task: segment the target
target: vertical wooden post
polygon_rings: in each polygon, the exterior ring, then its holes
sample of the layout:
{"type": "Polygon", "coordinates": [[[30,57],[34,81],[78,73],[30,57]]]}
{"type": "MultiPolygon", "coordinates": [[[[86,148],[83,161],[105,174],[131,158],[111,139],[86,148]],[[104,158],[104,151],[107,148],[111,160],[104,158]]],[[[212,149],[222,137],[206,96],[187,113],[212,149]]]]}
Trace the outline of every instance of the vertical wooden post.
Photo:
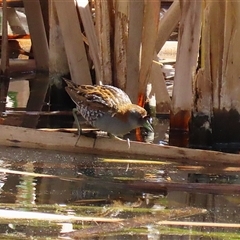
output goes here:
{"type": "Polygon", "coordinates": [[[177,54],[176,71],[174,81],[173,95],[172,102],[172,109],[170,119],[170,130],[188,131],[189,129],[188,125],[190,120],[193,103],[192,84],[196,69],[197,63],[197,59],[199,51],[200,34],[201,18],[201,1],[197,0],[187,1],[189,0],[180,0],[181,12],[181,19],[180,24],[178,50],[177,54]]]}
{"type": "Polygon", "coordinates": [[[133,103],[137,104],[138,95],[138,91],[136,91],[136,85],[137,87],[139,83],[140,61],[140,51],[142,36],[143,21],[144,9],[144,0],[141,0],[137,1],[130,1],[129,4],[129,32],[127,46],[127,75],[126,92],[129,96],[133,103]]]}
{"type": "Polygon", "coordinates": [[[115,23],[114,30],[115,28],[114,35],[114,51],[113,72],[113,79],[114,85],[120,88],[125,91],[126,89],[126,58],[127,42],[128,20],[128,12],[129,2],[127,1],[115,0],[115,23]]]}
{"type": "Polygon", "coordinates": [[[33,47],[34,57],[36,62],[36,66],[38,71],[48,72],[49,62],[49,54],[47,38],[43,19],[41,8],[39,1],[40,0],[23,0],[25,11],[27,18],[30,33],[33,47]]]}
{"type": "Polygon", "coordinates": [[[212,127],[213,133],[213,141],[216,142],[226,142],[224,143],[236,142],[240,143],[240,93],[240,83],[239,85],[240,73],[239,63],[240,61],[239,45],[240,31],[240,2],[232,0],[225,1],[224,27],[222,43],[223,43],[223,48],[221,62],[221,74],[219,79],[217,79],[218,83],[218,88],[214,93],[218,98],[218,108],[214,101],[213,116],[212,127]]]}
{"type": "Polygon", "coordinates": [[[101,77],[102,84],[112,84],[112,61],[111,50],[112,52],[111,45],[111,30],[112,32],[111,26],[110,7],[111,1],[100,0],[96,0],[95,2],[96,18],[96,26],[97,34],[99,41],[100,55],[101,77]]]}
{"type": "Polygon", "coordinates": [[[146,87],[149,80],[150,72],[152,64],[152,61],[154,57],[155,47],[157,37],[159,20],[160,14],[160,1],[146,1],[145,3],[145,7],[143,23],[142,47],[141,62],[140,74],[139,81],[139,92],[138,105],[143,106],[145,102],[145,97],[146,87]]]}
{"type": "Polygon", "coordinates": [[[10,79],[9,76],[9,65],[8,46],[8,39],[7,20],[7,1],[5,0],[3,0],[3,4],[2,13],[3,13],[2,18],[2,37],[1,56],[1,64],[0,83],[0,113],[4,112],[5,111],[6,101],[9,84],[10,79]]]}
{"type": "Polygon", "coordinates": [[[216,105],[218,106],[217,94],[213,94],[218,88],[218,81],[220,81],[221,71],[221,63],[223,47],[224,17],[224,2],[213,2],[208,0],[203,2],[202,7],[202,30],[201,39],[200,68],[197,73],[193,84],[194,90],[193,107],[191,119],[189,127],[190,138],[189,140],[191,145],[202,146],[212,144],[212,132],[211,125],[213,109],[213,99],[217,99],[216,105]]]}
{"type": "MultiPolygon", "coordinates": [[[[26,106],[27,111],[41,111],[47,92],[49,85],[49,78],[48,74],[49,68],[49,51],[47,38],[43,18],[42,12],[39,0],[23,0],[25,11],[27,17],[28,25],[33,47],[33,51],[36,64],[37,75],[30,85],[30,95],[28,100],[27,107],[26,106]]],[[[25,115],[23,119],[22,126],[27,127],[35,128],[38,122],[39,116],[29,116],[25,115]]]]}

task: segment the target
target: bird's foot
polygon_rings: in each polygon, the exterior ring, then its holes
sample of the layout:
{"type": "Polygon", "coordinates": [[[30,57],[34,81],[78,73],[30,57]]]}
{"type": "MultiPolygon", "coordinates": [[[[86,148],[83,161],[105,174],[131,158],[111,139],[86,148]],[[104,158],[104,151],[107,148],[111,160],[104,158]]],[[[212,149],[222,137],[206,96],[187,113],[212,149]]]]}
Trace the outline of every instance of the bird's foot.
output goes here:
{"type": "MultiPolygon", "coordinates": [[[[122,141],[125,141],[125,139],[119,137],[110,133],[108,133],[108,135],[110,138],[122,141]]],[[[130,139],[128,138],[126,139],[128,146],[129,149],[130,147],[130,139]]]]}

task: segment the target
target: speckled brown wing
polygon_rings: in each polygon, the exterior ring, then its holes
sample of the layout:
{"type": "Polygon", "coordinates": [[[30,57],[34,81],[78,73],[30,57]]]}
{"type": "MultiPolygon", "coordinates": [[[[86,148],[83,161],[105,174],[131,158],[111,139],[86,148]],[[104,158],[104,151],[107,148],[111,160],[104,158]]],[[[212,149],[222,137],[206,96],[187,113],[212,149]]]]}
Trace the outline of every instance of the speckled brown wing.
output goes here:
{"type": "Polygon", "coordinates": [[[77,85],[71,81],[64,79],[67,84],[66,90],[76,105],[80,105],[83,104],[94,110],[109,111],[107,112],[117,113],[122,106],[126,105],[131,104],[131,101],[127,94],[120,89],[109,85],[99,85],[95,86],[89,85],[77,85]]]}

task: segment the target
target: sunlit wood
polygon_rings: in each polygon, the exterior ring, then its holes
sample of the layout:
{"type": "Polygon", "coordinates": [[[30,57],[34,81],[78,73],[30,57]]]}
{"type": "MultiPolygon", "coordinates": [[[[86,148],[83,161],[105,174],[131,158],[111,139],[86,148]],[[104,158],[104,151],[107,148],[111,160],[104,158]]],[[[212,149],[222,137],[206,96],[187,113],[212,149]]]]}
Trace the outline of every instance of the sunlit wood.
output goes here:
{"type": "Polygon", "coordinates": [[[84,46],[82,34],[79,26],[79,22],[78,15],[76,7],[74,0],[65,1],[61,1],[53,0],[54,1],[60,26],[62,35],[64,41],[65,49],[67,56],[72,80],[78,84],[92,84],[88,62],[85,48],[84,46]],[[68,19],[68,21],[65,20],[68,19]]]}
{"type": "Polygon", "coordinates": [[[40,5],[39,0],[34,1],[30,0],[23,0],[25,10],[29,28],[30,33],[33,46],[34,57],[36,61],[36,64],[37,70],[42,71],[48,71],[49,65],[49,51],[47,39],[46,32],[44,25],[43,18],[40,5]]]}
{"type": "Polygon", "coordinates": [[[42,131],[31,129],[16,127],[0,125],[0,145],[5,146],[11,146],[31,148],[41,149],[58,150],[75,153],[103,154],[106,155],[120,157],[128,157],[140,159],[171,160],[177,162],[194,162],[200,165],[209,164],[210,162],[219,164],[222,163],[226,163],[229,165],[239,165],[239,154],[230,154],[219,152],[184,148],[168,146],[162,146],[154,144],[143,143],[131,141],[129,146],[127,141],[123,140],[122,141],[101,137],[95,139],[88,137],[80,136],[77,146],[75,146],[77,137],[70,133],[65,133],[57,132],[55,133],[42,131]]]}
{"type": "Polygon", "coordinates": [[[95,1],[96,21],[96,31],[99,42],[100,54],[99,59],[100,57],[101,73],[100,78],[102,82],[102,84],[112,84],[112,75],[113,77],[112,68],[112,62],[113,60],[111,54],[112,49],[111,48],[111,16],[110,17],[111,9],[111,1],[105,1],[97,0],[95,1]]]}
{"type": "Polygon", "coordinates": [[[101,69],[99,56],[100,54],[98,38],[97,39],[96,31],[93,20],[89,5],[88,0],[78,0],[77,3],[78,8],[84,27],[84,31],[85,31],[88,42],[89,49],[91,58],[92,58],[96,75],[96,83],[99,84],[101,80],[101,72],[100,74],[101,69]]]}

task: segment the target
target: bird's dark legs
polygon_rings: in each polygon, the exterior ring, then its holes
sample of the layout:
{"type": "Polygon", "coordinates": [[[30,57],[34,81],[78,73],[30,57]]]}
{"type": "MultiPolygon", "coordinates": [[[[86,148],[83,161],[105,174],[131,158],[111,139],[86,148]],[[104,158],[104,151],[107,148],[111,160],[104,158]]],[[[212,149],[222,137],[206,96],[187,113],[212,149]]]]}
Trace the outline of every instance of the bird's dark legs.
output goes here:
{"type": "Polygon", "coordinates": [[[78,133],[78,137],[76,142],[75,145],[76,146],[79,140],[80,136],[82,132],[81,128],[77,114],[78,113],[77,108],[73,108],[72,113],[75,121],[77,125],[78,133]]]}
{"type": "Polygon", "coordinates": [[[81,131],[82,133],[81,128],[77,114],[78,113],[77,108],[73,108],[72,113],[75,121],[77,125],[78,133],[78,135],[81,135],[81,131]]]}

